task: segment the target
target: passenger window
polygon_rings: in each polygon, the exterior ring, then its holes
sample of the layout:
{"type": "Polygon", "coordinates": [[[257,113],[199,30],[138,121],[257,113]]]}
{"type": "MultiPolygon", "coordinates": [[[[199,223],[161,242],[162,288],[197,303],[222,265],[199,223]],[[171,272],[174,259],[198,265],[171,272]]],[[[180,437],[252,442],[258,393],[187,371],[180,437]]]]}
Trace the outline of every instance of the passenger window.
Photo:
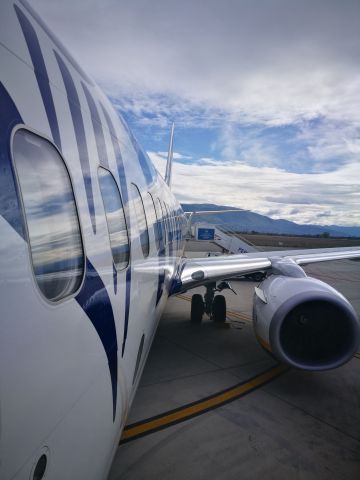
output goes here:
{"type": "Polygon", "coordinates": [[[169,210],[167,204],[165,204],[166,218],[166,223],[168,235],[168,242],[170,243],[172,240],[172,234],[171,230],[170,215],[169,210]]]}
{"type": "Polygon", "coordinates": [[[132,184],[133,199],[137,220],[138,229],[139,233],[141,246],[144,257],[147,257],[149,254],[149,239],[148,228],[144,206],[140,193],[136,185],[132,184]]]}
{"type": "Polygon", "coordinates": [[[162,229],[164,237],[164,243],[166,246],[167,242],[167,236],[166,219],[166,215],[165,208],[159,199],[158,200],[160,205],[161,213],[161,221],[162,229]]]}
{"type": "Polygon", "coordinates": [[[174,239],[173,225],[172,222],[170,209],[169,205],[166,204],[166,208],[168,221],[169,229],[169,242],[172,242],[174,239]]]}
{"type": "Polygon", "coordinates": [[[159,248],[160,246],[160,240],[162,239],[165,241],[164,237],[163,228],[162,214],[161,205],[159,198],[158,197],[156,201],[154,201],[154,202],[156,213],[156,214],[158,221],[159,241],[159,248]]]}
{"type": "Polygon", "coordinates": [[[161,235],[160,224],[159,218],[158,218],[154,200],[151,194],[149,193],[148,192],[149,199],[151,206],[149,206],[149,215],[151,211],[151,213],[150,218],[151,216],[151,223],[153,224],[155,239],[156,244],[156,248],[159,249],[160,247],[160,239],[161,235]]]}
{"type": "Polygon", "coordinates": [[[24,211],[28,238],[34,274],[40,290],[47,299],[54,302],[69,296],[76,292],[80,286],[84,272],[84,254],[75,200],[70,178],[64,162],[57,149],[47,140],[24,129],[18,129],[15,134],[13,140],[13,158],[17,173],[24,211]]]}
{"type": "Polygon", "coordinates": [[[177,215],[173,218],[175,218],[175,234],[176,240],[178,243],[179,237],[179,220],[177,215]]]}
{"type": "Polygon", "coordinates": [[[172,209],[171,214],[172,222],[173,236],[176,237],[176,222],[175,213],[172,209]]]}
{"type": "Polygon", "coordinates": [[[169,211],[169,218],[171,231],[172,237],[172,241],[174,241],[175,234],[174,229],[174,223],[173,210],[172,212],[171,207],[168,207],[169,211]]]}
{"type": "Polygon", "coordinates": [[[107,170],[99,166],[98,172],[100,189],[103,201],[109,236],[111,249],[114,263],[116,268],[119,270],[126,268],[129,262],[129,257],[130,251],[128,234],[123,205],[118,187],[112,174],[107,170]]]}

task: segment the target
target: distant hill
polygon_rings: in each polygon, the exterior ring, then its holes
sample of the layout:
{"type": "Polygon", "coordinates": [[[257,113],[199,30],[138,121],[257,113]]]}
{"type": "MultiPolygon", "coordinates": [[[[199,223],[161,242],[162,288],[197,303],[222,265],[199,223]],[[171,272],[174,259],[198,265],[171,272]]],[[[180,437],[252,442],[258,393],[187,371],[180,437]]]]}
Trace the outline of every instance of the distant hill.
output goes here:
{"type": "MultiPolygon", "coordinates": [[[[281,219],[276,220],[266,216],[249,211],[240,210],[237,212],[230,212],[225,214],[197,215],[195,221],[202,221],[215,224],[226,224],[226,226],[236,231],[243,232],[248,232],[255,231],[261,233],[283,234],[290,235],[319,235],[328,234],[333,237],[360,237],[360,227],[350,227],[334,225],[327,226],[311,225],[304,225],[281,219]]],[[[217,204],[182,204],[184,211],[224,210],[233,209],[234,207],[215,205],[217,204]]]]}

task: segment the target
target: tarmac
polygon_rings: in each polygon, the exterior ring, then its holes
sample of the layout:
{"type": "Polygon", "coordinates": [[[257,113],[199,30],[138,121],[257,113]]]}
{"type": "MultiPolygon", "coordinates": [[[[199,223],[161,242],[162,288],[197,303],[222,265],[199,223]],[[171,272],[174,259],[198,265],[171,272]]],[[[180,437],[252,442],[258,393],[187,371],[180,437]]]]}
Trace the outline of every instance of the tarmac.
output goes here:
{"type": "MultiPolygon", "coordinates": [[[[203,287],[169,299],[168,305],[160,323],[110,474],[109,480],[165,480],[260,479],[360,479],[360,354],[344,366],[335,370],[319,373],[304,372],[288,368],[280,364],[264,351],[254,336],[251,319],[252,301],[255,283],[243,279],[231,283],[238,295],[226,291],[228,322],[220,327],[205,316],[202,324],[190,324],[190,300],[193,293],[205,291],[203,287]]],[[[346,296],[360,315],[360,262],[347,260],[310,265],[306,268],[307,274],[327,282],[346,296]]]]}

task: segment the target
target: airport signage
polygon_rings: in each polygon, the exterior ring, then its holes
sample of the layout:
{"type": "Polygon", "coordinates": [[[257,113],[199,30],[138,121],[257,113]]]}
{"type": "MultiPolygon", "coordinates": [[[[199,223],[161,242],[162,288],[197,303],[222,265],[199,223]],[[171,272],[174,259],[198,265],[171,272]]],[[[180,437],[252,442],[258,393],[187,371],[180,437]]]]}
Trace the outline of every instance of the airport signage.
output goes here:
{"type": "Polygon", "coordinates": [[[215,228],[204,228],[201,227],[197,228],[197,233],[196,238],[197,240],[210,241],[214,240],[215,236],[215,228]]]}

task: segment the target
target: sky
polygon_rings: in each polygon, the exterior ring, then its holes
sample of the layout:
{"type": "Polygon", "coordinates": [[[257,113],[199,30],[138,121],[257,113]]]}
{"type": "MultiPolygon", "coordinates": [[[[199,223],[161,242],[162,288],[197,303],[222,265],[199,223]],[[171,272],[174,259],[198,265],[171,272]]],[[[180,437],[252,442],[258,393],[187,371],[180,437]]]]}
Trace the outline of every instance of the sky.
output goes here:
{"type": "Polygon", "coordinates": [[[276,218],[284,218],[298,223],[360,225],[360,0],[61,0],[29,0],[83,67],[99,84],[125,119],[159,171],[164,174],[171,122],[175,122],[173,189],[180,201],[190,203],[214,203],[247,209],[276,218]]]}

